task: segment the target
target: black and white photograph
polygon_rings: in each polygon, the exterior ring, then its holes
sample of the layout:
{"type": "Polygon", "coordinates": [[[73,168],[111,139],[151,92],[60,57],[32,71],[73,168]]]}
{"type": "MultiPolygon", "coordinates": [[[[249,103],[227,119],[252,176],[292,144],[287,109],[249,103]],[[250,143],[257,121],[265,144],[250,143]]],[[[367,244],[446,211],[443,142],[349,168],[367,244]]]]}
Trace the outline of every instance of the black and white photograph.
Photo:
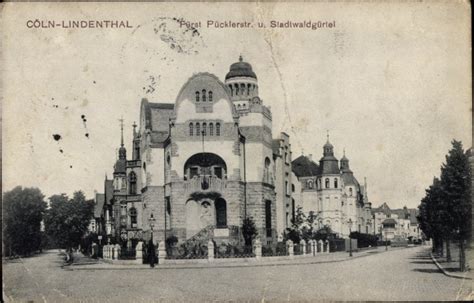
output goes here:
{"type": "Polygon", "coordinates": [[[472,301],[474,255],[472,251],[472,171],[474,164],[472,140],[471,4],[467,1],[419,1],[212,2],[21,2],[5,2],[0,5],[0,83],[2,174],[2,297],[4,302],[263,302],[420,301],[472,301]]]}

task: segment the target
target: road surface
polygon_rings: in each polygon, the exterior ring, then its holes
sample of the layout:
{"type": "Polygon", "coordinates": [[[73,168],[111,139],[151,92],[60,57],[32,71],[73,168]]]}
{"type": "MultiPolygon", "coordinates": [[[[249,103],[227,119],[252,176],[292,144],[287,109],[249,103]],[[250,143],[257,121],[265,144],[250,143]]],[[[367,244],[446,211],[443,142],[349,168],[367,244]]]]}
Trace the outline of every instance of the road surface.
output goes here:
{"type": "Polygon", "coordinates": [[[429,248],[425,246],[375,253],[346,261],[331,263],[252,267],[221,268],[169,269],[143,269],[69,270],[61,268],[62,260],[57,251],[50,251],[31,258],[3,262],[4,288],[4,295],[8,301],[63,302],[92,301],[97,302],[176,301],[185,302],[208,301],[230,302],[245,301],[273,302],[306,300],[310,301],[327,300],[453,300],[466,298],[472,286],[472,280],[457,279],[443,275],[432,262],[429,256],[429,248]]]}

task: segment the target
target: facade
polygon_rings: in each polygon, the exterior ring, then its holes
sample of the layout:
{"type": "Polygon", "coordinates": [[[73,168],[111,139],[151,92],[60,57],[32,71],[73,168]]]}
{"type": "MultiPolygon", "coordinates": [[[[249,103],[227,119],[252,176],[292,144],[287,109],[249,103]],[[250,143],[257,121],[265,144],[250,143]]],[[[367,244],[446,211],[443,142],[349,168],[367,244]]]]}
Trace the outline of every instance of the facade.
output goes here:
{"type": "Polygon", "coordinates": [[[292,199],[296,199],[296,204],[302,207],[305,213],[312,212],[317,215],[318,229],[326,226],[330,227],[332,231],[341,237],[348,237],[351,231],[357,231],[363,233],[372,233],[372,223],[371,204],[368,199],[367,188],[367,184],[360,185],[349,166],[349,159],[344,155],[340,161],[334,156],[334,147],[329,141],[329,135],[327,141],[323,148],[323,155],[318,164],[313,161],[311,153],[309,156],[302,155],[292,162],[292,168],[293,172],[296,177],[298,186],[300,192],[294,195],[292,199]]]}
{"type": "Polygon", "coordinates": [[[105,230],[109,237],[131,242],[153,238],[155,243],[173,236],[180,242],[206,240],[212,238],[217,242],[241,243],[243,239],[240,231],[243,219],[248,216],[254,219],[260,239],[270,245],[277,240],[277,230],[284,228],[285,215],[289,207],[291,184],[291,153],[288,135],[282,133],[277,140],[272,140],[272,114],[260,98],[257,77],[251,66],[240,57],[238,62],[232,64],[224,82],[211,73],[199,73],[192,76],[181,88],[174,103],[153,103],[143,98],[140,111],[140,125],[133,128],[133,148],[131,160],[127,160],[127,152],[123,143],[123,125],[122,130],[122,140],[114,170],[113,180],[105,180],[104,219],[105,230]]]}
{"type": "Polygon", "coordinates": [[[381,239],[385,239],[387,233],[389,236],[389,240],[394,238],[409,239],[415,240],[423,238],[417,219],[418,209],[410,209],[405,206],[403,209],[390,209],[387,203],[383,203],[380,207],[372,209],[374,227],[373,225],[374,234],[378,235],[381,239]]]}

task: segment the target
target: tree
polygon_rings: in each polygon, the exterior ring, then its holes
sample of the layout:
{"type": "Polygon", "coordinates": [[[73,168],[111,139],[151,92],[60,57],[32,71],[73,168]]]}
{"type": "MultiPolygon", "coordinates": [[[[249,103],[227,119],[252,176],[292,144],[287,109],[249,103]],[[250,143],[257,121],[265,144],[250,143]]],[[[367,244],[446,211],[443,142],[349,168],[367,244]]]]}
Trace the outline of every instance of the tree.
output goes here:
{"type": "Polygon", "coordinates": [[[418,217],[420,223],[420,227],[426,236],[433,239],[434,245],[434,250],[442,253],[443,240],[446,241],[446,253],[448,261],[451,257],[449,244],[451,239],[455,239],[459,241],[460,249],[460,269],[465,271],[465,241],[470,237],[471,227],[471,212],[472,206],[470,196],[471,173],[469,168],[468,155],[464,152],[461,141],[452,140],[452,148],[446,156],[446,161],[441,168],[441,179],[435,178],[432,185],[426,191],[426,196],[423,198],[419,207],[420,213],[418,217]]]}
{"type": "Polygon", "coordinates": [[[244,239],[245,245],[246,246],[251,246],[252,244],[253,239],[258,235],[258,232],[256,228],[255,223],[252,217],[247,217],[243,219],[242,230],[242,234],[244,239]]]}
{"type": "Polygon", "coordinates": [[[471,203],[470,194],[471,176],[468,157],[464,150],[460,141],[453,140],[451,149],[446,157],[446,161],[441,168],[441,181],[442,197],[446,207],[445,219],[446,227],[446,234],[458,240],[460,244],[460,266],[461,270],[465,271],[465,261],[464,242],[470,237],[471,227],[471,203]]]}
{"type": "Polygon", "coordinates": [[[303,237],[303,230],[304,224],[307,220],[307,218],[303,211],[302,207],[301,206],[297,206],[294,217],[291,221],[291,227],[287,228],[284,233],[283,235],[284,241],[290,240],[295,243],[299,243],[300,241],[303,237]]]}
{"type": "Polygon", "coordinates": [[[67,195],[63,194],[59,195],[54,195],[50,197],[50,207],[45,217],[45,225],[46,233],[52,237],[59,246],[67,249],[67,251],[72,251],[72,248],[77,247],[80,243],[82,238],[87,231],[93,212],[94,204],[92,200],[86,200],[84,194],[80,191],[74,192],[73,199],[69,199],[67,195]]]}
{"type": "Polygon", "coordinates": [[[3,233],[6,250],[9,255],[16,254],[26,256],[37,250],[41,249],[41,223],[46,207],[44,200],[44,196],[38,188],[23,188],[19,186],[3,194],[3,233]]]}

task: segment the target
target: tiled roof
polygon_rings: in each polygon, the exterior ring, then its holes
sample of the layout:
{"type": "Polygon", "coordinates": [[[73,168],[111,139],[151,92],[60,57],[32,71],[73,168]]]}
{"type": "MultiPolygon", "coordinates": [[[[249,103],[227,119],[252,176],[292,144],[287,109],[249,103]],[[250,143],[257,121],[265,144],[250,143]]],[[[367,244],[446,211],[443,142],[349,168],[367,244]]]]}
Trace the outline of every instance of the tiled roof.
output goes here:
{"type": "Polygon", "coordinates": [[[291,162],[293,174],[294,172],[297,177],[315,176],[319,174],[319,167],[316,163],[312,161],[307,157],[303,155],[302,155],[291,162]]]}
{"type": "Polygon", "coordinates": [[[145,128],[151,131],[151,143],[161,143],[168,138],[169,130],[169,118],[173,115],[174,109],[174,103],[150,103],[145,98],[142,102],[145,118],[145,128]]]}

